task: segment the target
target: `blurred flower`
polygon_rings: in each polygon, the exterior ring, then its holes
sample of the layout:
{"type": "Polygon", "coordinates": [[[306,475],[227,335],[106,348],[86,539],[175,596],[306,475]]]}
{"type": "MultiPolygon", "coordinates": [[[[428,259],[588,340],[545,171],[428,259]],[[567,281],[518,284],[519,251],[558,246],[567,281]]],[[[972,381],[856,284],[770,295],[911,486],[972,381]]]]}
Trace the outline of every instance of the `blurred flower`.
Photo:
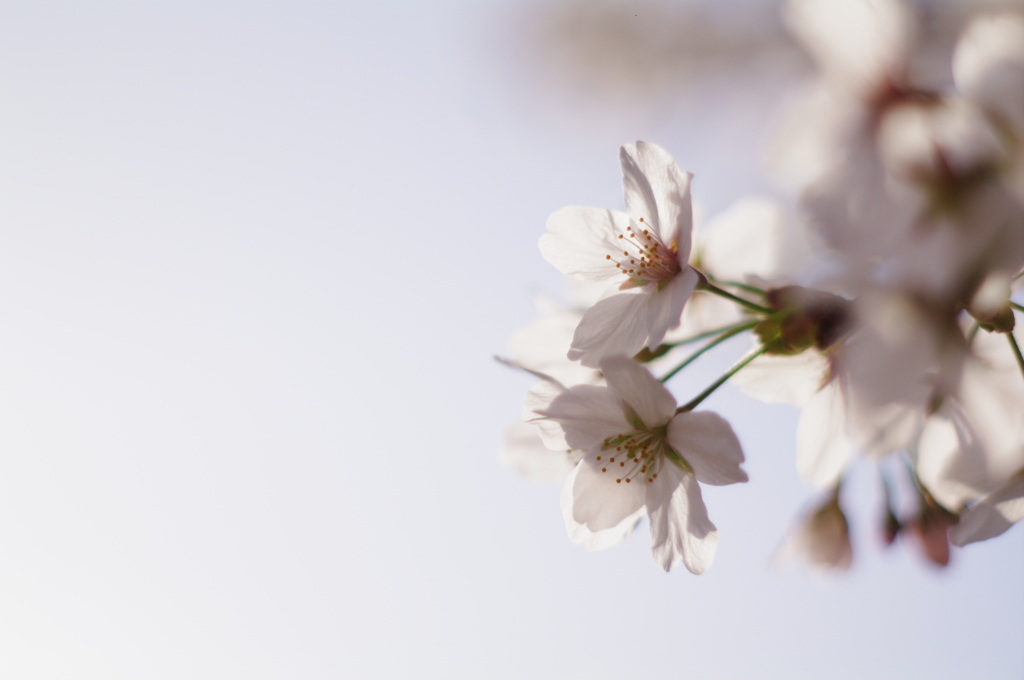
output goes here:
{"type": "Polygon", "coordinates": [[[848,522],[838,502],[839,487],[837,485],[829,499],[806,515],[789,537],[780,550],[779,557],[784,560],[800,556],[813,566],[824,569],[847,570],[852,562],[852,547],[850,542],[848,522]]]}
{"type": "Polygon", "coordinates": [[[959,524],[951,530],[950,539],[954,544],[960,546],[998,536],[1024,518],[1024,468],[1001,486],[962,513],[959,524]]]}
{"type": "Polygon", "coordinates": [[[545,446],[539,436],[537,427],[530,423],[517,423],[506,429],[500,460],[514,468],[529,479],[536,482],[552,482],[564,480],[582,456],[582,452],[567,449],[562,451],[553,451],[545,446]]]}
{"type": "MultiPolygon", "coordinates": [[[[541,378],[541,382],[528,393],[526,419],[534,418],[533,408],[543,408],[567,387],[579,384],[602,384],[603,379],[599,371],[568,360],[566,356],[575,328],[583,314],[583,310],[593,297],[592,286],[575,281],[570,289],[571,305],[562,305],[543,295],[535,296],[534,303],[541,315],[527,326],[517,331],[508,344],[513,360],[502,362],[541,378]]],[[[583,454],[578,451],[558,447],[560,443],[555,443],[555,452],[544,443],[543,427],[539,430],[537,424],[517,423],[506,430],[501,456],[502,461],[510,465],[535,482],[563,481],[583,454]]]]}
{"type": "Polygon", "coordinates": [[[639,142],[622,147],[620,156],[627,213],[575,206],[562,209],[549,217],[547,234],[540,239],[540,249],[546,259],[564,273],[584,280],[613,282],[621,292],[602,299],[585,312],[576,330],[568,357],[595,368],[603,357],[619,354],[632,356],[645,346],[653,349],[662,341],[667,331],[679,326],[682,309],[698,281],[698,275],[687,263],[690,254],[692,222],[688,173],[682,173],[669,154],[656,145],[639,142]]]}
{"type": "Polygon", "coordinates": [[[579,304],[563,305],[543,296],[537,295],[533,301],[540,314],[536,319],[516,332],[509,341],[508,348],[515,362],[528,369],[548,375],[564,385],[569,386],[577,384],[596,384],[601,379],[597,369],[583,366],[566,358],[576,328],[583,316],[586,306],[579,304]]]}
{"type": "Polygon", "coordinates": [[[786,4],[783,16],[790,30],[812,56],[830,87],[850,97],[868,101],[884,96],[885,90],[894,84],[902,83],[905,78],[907,52],[912,42],[913,20],[906,6],[895,0],[792,0],[786,4]]]}
{"type": "Polygon", "coordinates": [[[740,444],[728,423],[713,412],[676,413],[676,401],[669,391],[645,369],[625,356],[606,357],[600,364],[609,386],[576,386],[557,396],[546,409],[537,411],[542,420],[556,424],[562,429],[567,446],[587,452],[567,479],[563,496],[563,509],[572,539],[581,541],[588,533],[621,532],[645,512],[650,517],[653,559],[667,571],[682,562],[695,575],[710,567],[718,539],[717,530],[708,518],[698,482],[721,485],[747,481],[747,476],[740,466],[744,459],[740,444]]]}
{"type": "Polygon", "coordinates": [[[972,352],[966,359],[961,378],[954,393],[935,395],[934,409],[925,422],[916,444],[911,450],[917,475],[937,501],[948,508],[958,508],[996,490],[1024,465],[1024,381],[1004,334],[982,332],[977,334],[971,346],[972,352]]]}
{"type": "Polygon", "coordinates": [[[966,305],[987,275],[994,270],[1010,276],[1024,264],[1024,162],[1017,118],[1024,100],[1024,48],[1016,38],[1024,33],[1021,16],[1003,15],[976,20],[965,33],[953,58],[959,92],[937,90],[914,69],[920,51],[910,5],[892,0],[791,0],[786,7],[787,24],[819,65],[817,93],[794,112],[793,123],[784,127],[776,149],[776,164],[811,168],[800,181],[804,207],[818,233],[842,255],[844,286],[853,293],[883,285],[949,308],[966,305]]]}

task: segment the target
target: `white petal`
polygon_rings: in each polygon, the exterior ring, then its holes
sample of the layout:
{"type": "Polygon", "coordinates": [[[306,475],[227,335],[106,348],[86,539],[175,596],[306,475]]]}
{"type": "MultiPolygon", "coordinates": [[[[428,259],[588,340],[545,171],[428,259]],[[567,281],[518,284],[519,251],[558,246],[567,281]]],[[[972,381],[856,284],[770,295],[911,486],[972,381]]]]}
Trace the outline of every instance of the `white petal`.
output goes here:
{"type": "Polygon", "coordinates": [[[1008,13],[977,17],[964,32],[957,46],[952,63],[955,83],[958,89],[988,111],[1003,117],[1016,128],[1019,135],[1024,129],[1024,18],[1017,14],[1008,13]]]}
{"type": "Polygon", "coordinates": [[[680,262],[684,264],[688,261],[691,247],[692,229],[692,212],[689,186],[692,175],[681,171],[670,155],[663,149],[653,144],[638,141],[635,145],[626,145],[619,151],[623,174],[623,185],[627,211],[634,218],[642,218],[653,227],[665,244],[678,252],[680,262]]]}
{"type": "Polygon", "coordinates": [[[1003,533],[1015,523],[1024,518],[1024,475],[1018,474],[1001,487],[962,514],[959,523],[951,530],[950,539],[956,545],[962,546],[966,544],[994,537],[1003,533]]]}
{"type": "Polygon", "coordinates": [[[541,381],[528,392],[524,398],[523,407],[523,419],[536,426],[542,442],[548,449],[556,451],[564,451],[571,448],[566,441],[564,429],[556,422],[548,420],[538,419],[554,400],[564,392],[564,388],[549,381],[541,381]]]}
{"type": "Polygon", "coordinates": [[[830,81],[861,96],[870,96],[890,78],[898,80],[903,70],[912,24],[908,7],[896,0],[790,0],[785,7],[784,18],[787,25],[813,57],[830,81]]]}
{"type": "Polygon", "coordinates": [[[667,442],[693,469],[698,482],[714,485],[724,485],[748,481],[748,476],[740,466],[745,460],[740,443],[729,423],[716,413],[707,411],[676,414],[668,425],[667,442]]]}
{"type": "Polygon", "coordinates": [[[621,355],[605,358],[601,363],[601,369],[610,387],[614,389],[642,420],[647,429],[660,426],[668,422],[674,416],[677,403],[672,393],[644,367],[630,358],[621,355]]]}
{"type": "Polygon", "coordinates": [[[617,294],[602,300],[586,311],[575,332],[571,348],[567,355],[570,360],[579,360],[583,365],[596,368],[603,357],[613,355],[633,356],[646,345],[649,334],[647,323],[647,311],[644,304],[647,293],[638,291],[617,294]]]}
{"type": "Polygon", "coordinates": [[[798,423],[796,436],[797,468],[802,479],[821,489],[834,487],[852,455],[852,446],[844,432],[845,415],[844,402],[838,381],[832,381],[813,396],[804,406],[798,423]]]}
{"type": "Polygon", "coordinates": [[[944,399],[938,411],[927,418],[915,447],[911,448],[911,458],[918,475],[924,484],[939,503],[948,508],[958,508],[994,489],[1007,477],[993,479],[989,455],[979,429],[956,398],[950,397],[944,399]]]}
{"type": "Polygon", "coordinates": [[[608,260],[607,255],[620,256],[623,249],[618,244],[618,235],[625,232],[625,228],[630,225],[630,219],[624,213],[591,207],[571,206],[560,210],[550,216],[547,223],[549,233],[541,237],[539,245],[543,257],[563,273],[585,280],[604,280],[622,275],[615,265],[616,259],[608,260]]]}
{"type": "Polygon", "coordinates": [[[645,502],[644,481],[628,482],[620,476],[618,464],[612,462],[607,452],[596,449],[587,453],[574,472],[572,480],[572,518],[594,532],[616,527],[644,506],[645,502]],[[595,459],[601,455],[601,462],[595,459]]]}
{"type": "Polygon", "coordinates": [[[679,327],[667,333],[663,341],[672,341],[688,338],[738,322],[744,317],[738,306],[730,301],[709,293],[697,291],[691,294],[684,307],[679,327]]]}
{"type": "Polygon", "coordinates": [[[689,571],[695,574],[703,573],[711,565],[718,540],[717,529],[708,517],[697,480],[693,475],[685,472],[671,462],[661,467],[662,472],[654,482],[647,484],[647,511],[650,518],[652,545],[652,559],[667,571],[680,563],[684,564],[689,571]]]}
{"type": "Polygon", "coordinates": [[[570,474],[563,487],[561,498],[561,505],[568,535],[571,541],[575,543],[580,543],[589,550],[601,550],[613,545],[629,535],[639,520],[645,513],[645,507],[641,507],[621,521],[618,525],[599,531],[592,531],[574,519],[572,510],[573,492],[578,466],[570,474]]]}
{"type": "Polygon", "coordinates": [[[789,403],[801,407],[814,396],[829,372],[828,359],[822,354],[814,350],[808,350],[794,356],[768,355],[760,355],[729,380],[735,384],[747,395],[767,403],[789,403]]]}
{"type": "Polygon", "coordinates": [[[550,376],[568,386],[579,384],[594,384],[598,376],[596,371],[568,360],[565,355],[571,344],[572,337],[582,315],[582,311],[558,309],[554,308],[517,332],[510,340],[508,346],[513,357],[519,365],[550,376]]]}
{"type": "Polygon", "coordinates": [[[513,467],[532,481],[547,482],[564,480],[576,464],[573,454],[565,450],[555,451],[548,448],[541,440],[536,426],[528,423],[517,423],[506,430],[504,445],[501,456],[503,462],[513,467]]]}
{"type": "Polygon", "coordinates": [[[744,198],[718,215],[702,231],[698,240],[704,272],[720,279],[735,281],[745,281],[750,274],[770,281],[791,273],[783,268],[784,260],[783,244],[785,224],[782,209],[774,202],[766,199],[744,198]]]}
{"type": "Polygon", "coordinates": [[[567,390],[552,401],[547,408],[538,413],[546,419],[557,422],[564,432],[567,448],[587,450],[599,445],[608,437],[621,433],[632,431],[632,426],[626,421],[622,404],[617,392],[602,386],[579,385],[567,390]]]}
{"type": "Polygon", "coordinates": [[[684,264],[681,272],[670,280],[661,290],[653,290],[647,294],[645,302],[647,313],[646,325],[648,330],[647,346],[653,348],[661,343],[668,331],[680,326],[683,309],[698,281],[697,273],[692,267],[684,264]]]}

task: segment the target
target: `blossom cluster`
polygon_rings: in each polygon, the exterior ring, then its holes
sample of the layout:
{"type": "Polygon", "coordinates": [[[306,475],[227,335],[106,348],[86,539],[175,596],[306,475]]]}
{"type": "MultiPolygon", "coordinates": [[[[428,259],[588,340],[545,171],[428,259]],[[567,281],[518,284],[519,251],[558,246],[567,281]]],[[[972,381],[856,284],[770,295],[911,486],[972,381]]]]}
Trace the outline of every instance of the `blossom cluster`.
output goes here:
{"type": "Polygon", "coordinates": [[[596,550],[626,537],[645,514],[650,522],[653,560],[667,570],[681,564],[695,574],[710,567],[719,535],[701,497],[701,484],[724,485],[747,481],[741,443],[724,417],[697,407],[726,381],[768,403],[790,403],[801,409],[795,448],[797,470],[825,499],[792,534],[787,546],[820,566],[844,569],[852,562],[849,532],[838,491],[854,456],[899,461],[914,509],[908,514],[898,507],[891,464],[878,466],[887,492],[881,531],[890,544],[900,533],[916,536],[931,562],[946,565],[952,544],[960,546],[999,535],[1024,516],[1024,359],[1015,336],[1016,292],[1024,270],[1024,13],[979,14],[965,27],[950,58],[951,82],[930,82],[915,70],[919,51],[912,8],[894,0],[792,0],[783,7],[786,24],[817,65],[816,81],[779,129],[774,165],[795,171],[793,205],[745,198],[695,233],[688,174],[662,147],[644,141],[621,147],[625,211],[569,206],[551,215],[539,247],[546,260],[579,283],[573,308],[545,303],[542,317],[513,338],[511,363],[541,379],[524,401],[524,423],[510,430],[504,456],[531,477],[566,479],[561,504],[569,537],[596,550]],[[689,402],[679,405],[665,384],[714,346],[745,333],[753,346],[733,367],[689,402]]]}

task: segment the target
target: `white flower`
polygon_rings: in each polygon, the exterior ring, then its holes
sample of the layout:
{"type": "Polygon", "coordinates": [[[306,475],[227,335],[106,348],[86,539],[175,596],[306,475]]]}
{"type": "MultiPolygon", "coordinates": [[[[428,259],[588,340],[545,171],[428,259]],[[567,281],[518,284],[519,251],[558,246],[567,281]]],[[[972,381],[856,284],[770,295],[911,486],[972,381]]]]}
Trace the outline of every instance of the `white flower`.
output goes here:
{"type": "Polygon", "coordinates": [[[592,533],[616,538],[627,531],[644,512],[650,517],[653,559],[667,571],[681,562],[693,573],[700,574],[710,566],[718,539],[717,530],[708,517],[698,482],[721,485],[748,481],[740,466],[745,457],[731,426],[713,412],[676,413],[676,402],[671,393],[642,366],[623,356],[607,357],[599,364],[609,386],[576,386],[563,392],[538,414],[563,430],[566,447],[587,451],[568,479],[563,494],[563,509],[572,540],[581,541],[592,533]]]}
{"type": "Polygon", "coordinates": [[[687,264],[691,247],[692,219],[689,186],[690,175],[681,171],[668,153],[656,145],[639,142],[622,147],[620,154],[627,213],[579,206],[567,207],[553,214],[548,221],[549,234],[543,236],[539,244],[543,256],[562,272],[582,280],[605,281],[615,284],[620,292],[606,297],[587,310],[576,330],[568,358],[596,368],[603,357],[619,354],[632,356],[646,345],[653,349],[661,342],[667,331],[678,326],[683,308],[698,280],[697,273],[687,264]]]}
{"type": "MultiPolygon", "coordinates": [[[[565,357],[575,328],[582,316],[582,308],[589,300],[590,292],[585,284],[578,284],[571,288],[572,306],[564,306],[542,295],[535,296],[534,302],[541,316],[515,334],[508,344],[514,361],[507,363],[544,379],[527,394],[527,420],[535,418],[532,408],[543,408],[568,386],[580,384],[603,384],[603,379],[599,372],[570,361],[565,357]]],[[[500,459],[533,481],[543,482],[564,480],[582,456],[582,452],[566,449],[563,442],[548,447],[549,438],[534,424],[520,422],[507,429],[500,459]]],[[[547,423],[549,429],[557,427],[547,423]]]]}

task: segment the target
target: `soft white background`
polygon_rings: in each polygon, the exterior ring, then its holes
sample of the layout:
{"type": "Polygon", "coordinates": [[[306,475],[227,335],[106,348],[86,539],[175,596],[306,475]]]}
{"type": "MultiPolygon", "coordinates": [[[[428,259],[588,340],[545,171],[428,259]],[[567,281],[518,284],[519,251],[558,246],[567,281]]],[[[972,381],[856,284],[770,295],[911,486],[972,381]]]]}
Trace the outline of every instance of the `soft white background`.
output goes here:
{"type": "MultiPolygon", "coordinates": [[[[958,551],[945,572],[926,566],[910,541],[882,552],[876,537],[876,483],[870,465],[858,468],[847,490],[858,556],[849,575],[825,578],[771,561],[791,520],[811,498],[792,469],[795,410],[756,404],[728,387],[706,403],[731,419],[747,451],[750,484],[705,491],[722,538],[713,568],[703,576],[662,572],[649,559],[646,528],[624,545],[593,555],[565,539],[556,486],[533,486],[497,462],[501,436],[531,381],[492,362],[516,328],[533,318],[530,290],[561,291],[561,281],[535,248],[548,214],[566,204],[620,207],[617,145],[636,139],[656,140],[696,175],[693,194],[712,212],[759,185],[754,159],[777,87],[759,77],[714,89],[662,116],[649,106],[559,99],[557,85],[532,76],[522,7],[459,5],[216,2],[212,3],[0,4],[0,678],[912,678],[1019,678],[1024,671],[1024,537],[1019,526],[1000,539],[958,551]]],[[[696,393],[744,348],[740,342],[673,381],[681,399],[696,393]]]]}

